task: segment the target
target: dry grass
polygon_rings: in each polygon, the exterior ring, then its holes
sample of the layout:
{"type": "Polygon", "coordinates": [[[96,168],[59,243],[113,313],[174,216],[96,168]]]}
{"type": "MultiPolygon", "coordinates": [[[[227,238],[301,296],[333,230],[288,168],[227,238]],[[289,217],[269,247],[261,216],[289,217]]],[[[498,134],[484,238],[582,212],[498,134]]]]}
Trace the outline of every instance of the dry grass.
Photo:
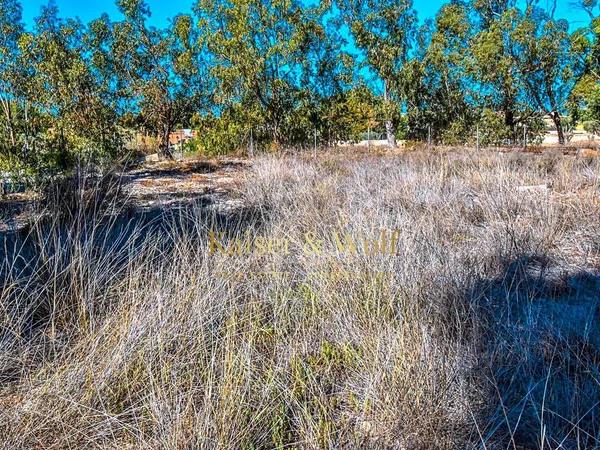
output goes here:
{"type": "Polygon", "coordinates": [[[592,448],[600,446],[600,343],[598,302],[600,258],[598,160],[552,154],[539,156],[456,151],[352,158],[339,154],[326,158],[265,157],[257,160],[241,191],[247,207],[225,217],[199,209],[186,212],[161,227],[114,219],[98,220],[104,212],[70,214],[70,220],[41,224],[24,245],[6,249],[0,305],[0,435],[5,448],[213,448],[225,449],[342,448],[592,448]],[[382,229],[400,230],[396,254],[338,252],[333,233],[374,236],[382,229]],[[272,253],[260,247],[230,255],[210,251],[208,232],[222,230],[231,241],[261,237],[273,241],[272,253]],[[306,242],[323,241],[319,253],[306,242]]]}

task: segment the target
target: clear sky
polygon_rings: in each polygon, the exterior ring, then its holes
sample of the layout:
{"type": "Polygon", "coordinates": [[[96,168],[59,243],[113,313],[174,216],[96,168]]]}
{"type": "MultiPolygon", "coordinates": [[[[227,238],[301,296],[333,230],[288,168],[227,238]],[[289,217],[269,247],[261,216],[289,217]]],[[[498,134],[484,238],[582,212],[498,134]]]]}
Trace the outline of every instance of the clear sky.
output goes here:
{"type": "MultiPolygon", "coordinates": [[[[103,11],[114,17],[118,17],[114,1],[110,0],[55,0],[62,17],[79,17],[84,23],[99,16],[103,11]]],[[[152,24],[157,25],[165,25],[169,19],[181,12],[190,12],[194,0],[146,0],[152,11],[152,24]]],[[[569,20],[572,28],[577,28],[587,23],[587,16],[582,12],[571,6],[573,0],[557,0],[557,16],[569,20]]],[[[421,20],[433,17],[445,0],[414,0],[414,6],[421,20]]],[[[39,15],[40,6],[47,3],[47,0],[22,0],[24,20],[28,24],[33,23],[34,18],[39,15]]],[[[541,6],[548,0],[540,0],[541,6]]]]}

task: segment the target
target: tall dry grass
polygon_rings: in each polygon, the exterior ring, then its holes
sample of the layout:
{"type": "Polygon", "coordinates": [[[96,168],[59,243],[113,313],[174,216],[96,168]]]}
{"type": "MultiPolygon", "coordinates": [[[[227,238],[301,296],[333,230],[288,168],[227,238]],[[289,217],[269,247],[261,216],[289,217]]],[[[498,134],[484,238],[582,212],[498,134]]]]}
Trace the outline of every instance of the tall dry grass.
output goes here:
{"type": "Polygon", "coordinates": [[[89,210],[90,201],[70,202],[69,215],[41,223],[23,240],[6,241],[0,304],[0,435],[5,448],[240,448],[245,449],[324,448],[594,448],[600,445],[600,350],[598,298],[600,183],[597,161],[555,155],[533,156],[462,151],[385,157],[332,155],[315,160],[295,157],[257,159],[240,192],[243,208],[225,213],[199,208],[144,221],[102,208],[89,210]],[[396,255],[375,251],[340,252],[333,234],[374,237],[383,229],[398,230],[396,255]],[[210,231],[218,232],[226,254],[210,242],[210,231]],[[254,245],[248,253],[242,242],[254,245]]]}

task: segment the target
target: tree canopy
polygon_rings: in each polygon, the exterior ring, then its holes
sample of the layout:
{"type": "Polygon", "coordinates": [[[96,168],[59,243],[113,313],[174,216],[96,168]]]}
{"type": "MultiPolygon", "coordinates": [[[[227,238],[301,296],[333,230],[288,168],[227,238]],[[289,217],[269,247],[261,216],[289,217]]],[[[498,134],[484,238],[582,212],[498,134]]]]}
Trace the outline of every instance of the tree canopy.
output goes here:
{"type": "Polygon", "coordinates": [[[32,175],[65,171],[83,159],[94,162],[111,161],[135,149],[133,136],[144,136],[164,157],[172,157],[169,136],[178,127],[197,129],[196,147],[211,154],[239,150],[251,144],[257,148],[301,147],[320,142],[359,140],[368,132],[385,134],[390,147],[396,145],[396,138],[419,140],[430,139],[446,144],[471,142],[475,129],[482,130],[483,143],[501,145],[519,142],[527,129],[533,139],[544,117],[553,122],[560,144],[567,142],[570,128],[580,125],[591,131],[600,130],[600,23],[597,0],[581,0],[580,6],[589,15],[589,23],[579,29],[570,29],[567,21],[555,18],[553,8],[534,0],[524,4],[510,0],[452,2],[442,6],[433,20],[420,22],[411,0],[326,0],[315,2],[296,0],[197,0],[192,14],[177,15],[163,28],[149,25],[150,7],[142,0],[116,0],[122,18],[115,21],[105,14],[85,25],[76,19],[62,17],[52,2],[42,8],[33,28],[23,25],[19,0],[0,0],[0,159],[3,170],[32,175]]]}

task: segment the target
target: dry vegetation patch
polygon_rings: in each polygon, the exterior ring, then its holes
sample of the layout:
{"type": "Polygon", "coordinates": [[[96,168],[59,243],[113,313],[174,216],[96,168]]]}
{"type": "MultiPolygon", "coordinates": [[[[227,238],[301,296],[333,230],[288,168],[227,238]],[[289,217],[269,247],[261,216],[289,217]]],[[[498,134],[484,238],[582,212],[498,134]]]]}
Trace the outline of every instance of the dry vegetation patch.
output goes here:
{"type": "Polygon", "coordinates": [[[124,241],[117,230],[89,232],[97,218],[82,216],[77,231],[64,236],[59,222],[33,239],[36,252],[6,257],[0,306],[0,404],[0,435],[7,448],[55,447],[186,448],[593,448],[599,446],[600,364],[600,235],[597,230],[600,188],[598,160],[562,155],[505,154],[450,150],[441,152],[348,156],[338,153],[316,159],[290,156],[258,158],[239,186],[242,201],[225,215],[192,207],[184,222],[165,224],[159,229],[135,228],[124,241]],[[356,252],[349,248],[347,239],[356,239],[356,252]],[[381,230],[391,231],[383,244],[381,230]]]}

